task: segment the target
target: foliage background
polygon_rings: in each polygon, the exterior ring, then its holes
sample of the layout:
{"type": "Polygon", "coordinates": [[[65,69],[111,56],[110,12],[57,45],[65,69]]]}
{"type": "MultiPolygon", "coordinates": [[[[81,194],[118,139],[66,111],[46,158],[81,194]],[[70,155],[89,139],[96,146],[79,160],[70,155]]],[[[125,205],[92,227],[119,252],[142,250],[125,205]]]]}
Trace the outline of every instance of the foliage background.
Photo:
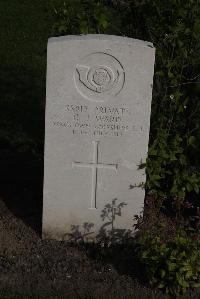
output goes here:
{"type": "Polygon", "coordinates": [[[161,198],[169,197],[185,199],[199,193],[200,183],[200,70],[200,3],[196,0],[171,0],[167,1],[155,0],[136,1],[131,0],[123,1],[77,0],[73,1],[67,0],[65,1],[52,1],[52,5],[56,19],[53,26],[54,34],[58,35],[69,34],[77,34],[100,33],[121,35],[151,41],[156,48],[156,58],[152,107],[150,140],[148,158],[147,162],[139,167],[147,167],[147,181],[146,188],[147,192],[161,198]]]}

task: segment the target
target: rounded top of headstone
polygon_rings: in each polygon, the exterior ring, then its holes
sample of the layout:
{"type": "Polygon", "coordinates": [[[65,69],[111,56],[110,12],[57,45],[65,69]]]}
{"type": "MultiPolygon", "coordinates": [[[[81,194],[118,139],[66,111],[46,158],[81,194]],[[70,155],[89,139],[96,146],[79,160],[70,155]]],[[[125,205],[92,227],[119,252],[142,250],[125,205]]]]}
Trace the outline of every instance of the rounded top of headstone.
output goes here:
{"type": "Polygon", "coordinates": [[[153,44],[150,42],[132,38],[127,37],[123,36],[110,35],[102,34],[87,34],[85,35],[69,35],[57,37],[53,37],[49,38],[48,42],[50,43],[55,42],[69,41],[91,40],[105,40],[118,42],[123,43],[132,43],[140,45],[147,46],[151,48],[154,48],[153,44]]]}

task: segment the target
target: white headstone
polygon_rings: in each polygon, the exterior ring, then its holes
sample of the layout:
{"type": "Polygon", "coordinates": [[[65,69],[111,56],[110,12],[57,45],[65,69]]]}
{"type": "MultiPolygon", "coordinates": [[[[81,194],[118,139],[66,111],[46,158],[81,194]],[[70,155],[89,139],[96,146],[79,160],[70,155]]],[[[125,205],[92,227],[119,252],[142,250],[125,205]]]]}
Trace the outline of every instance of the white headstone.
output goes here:
{"type": "Polygon", "coordinates": [[[88,35],[84,36],[70,36],[50,38],[48,43],[47,74],[46,122],[45,133],[44,193],[43,214],[43,238],[67,239],[72,234],[83,234],[92,239],[106,228],[111,228],[116,230],[133,229],[133,216],[140,213],[143,208],[145,191],[141,188],[130,188],[131,185],[139,185],[146,180],[144,169],[138,170],[139,164],[145,161],[148,149],[148,144],[153,76],[155,49],[151,43],[124,37],[104,35],[88,35]]]}

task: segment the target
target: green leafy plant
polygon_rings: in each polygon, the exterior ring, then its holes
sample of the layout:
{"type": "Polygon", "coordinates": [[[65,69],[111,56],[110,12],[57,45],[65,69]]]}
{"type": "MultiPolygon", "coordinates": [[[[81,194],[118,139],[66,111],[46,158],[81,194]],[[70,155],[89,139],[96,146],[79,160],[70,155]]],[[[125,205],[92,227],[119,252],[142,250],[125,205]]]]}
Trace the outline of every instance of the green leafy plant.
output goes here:
{"type": "Polygon", "coordinates": [[[56,20],[53,26],[53,32],[58,35],[67,34],[85,34],[106,33],[109,31],[114,31],[119,30],[120,26],[114,23],[118,23],[119,18],[115,18],[115,22],[113,22],[114,18],[117,13],[110,6],[105,5],[105,1],[93,0],[66,0],[64,1],[53,1],[54,12],[55,20],[56,20]]]}
{"type": "Polygon", "coordinates": [[[200,241],[190,237],[183,231],[179,231],[171,240],[167,240],[160,235],[153,236],[147,232],[140,235],[137,241],[136,253],[139,265],[143,267],[146,277],[146,278],[152,287],[156,287],[167,293],[174,298],[178,298],[189,288],[200,288],[200,241]]]}
{"type": "Polygon", "coordinates": [[[158,0],[147,1],[139,8],[143,11],[142,15],[147,17],[144,20],[146,27],[146,35],[151,38],[156,48],[156,67],[155,72],[151,124],[150,144],[147,165],[147,190],[152,193],[158,196],[172,196],[184,199],[187,194],[191,192],[199,193],[200,181],[200,176],[198,154],[200,145],[196,138],[200,133],[200,127],[199,116],[200,108],[198,99],[199,95],[198,89],[199,83],[199,70],[200,60],[197,54],[199,50],[200,24],[200,8],[199,1],[181,1],[171,0],[167,2],[158,0]]]}

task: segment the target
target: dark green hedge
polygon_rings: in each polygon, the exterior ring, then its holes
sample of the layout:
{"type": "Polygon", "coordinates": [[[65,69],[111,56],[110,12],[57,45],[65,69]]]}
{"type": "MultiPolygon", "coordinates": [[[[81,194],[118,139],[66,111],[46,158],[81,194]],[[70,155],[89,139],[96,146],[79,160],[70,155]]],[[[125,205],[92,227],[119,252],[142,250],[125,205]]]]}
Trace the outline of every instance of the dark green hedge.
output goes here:
{"type": "Polygon", "coordinates": [[[198,194],[200,186],[200,63],[200,2],[196,0],[153,0],[139,1],[129,0],[125,1],[71,0],[64,1],[52,1],[52,11],[54,11],[55,21],[53,27],[53,31],[55,35],[74,34],[101,33],[122,35],[152,41],[156,49],[156,58],[152,107],[150,140],[148,158],[146,162],[148,179],[146,186],[148,193],[163,197],[178,197],[183,199],[192,192],[198,194]]]}

